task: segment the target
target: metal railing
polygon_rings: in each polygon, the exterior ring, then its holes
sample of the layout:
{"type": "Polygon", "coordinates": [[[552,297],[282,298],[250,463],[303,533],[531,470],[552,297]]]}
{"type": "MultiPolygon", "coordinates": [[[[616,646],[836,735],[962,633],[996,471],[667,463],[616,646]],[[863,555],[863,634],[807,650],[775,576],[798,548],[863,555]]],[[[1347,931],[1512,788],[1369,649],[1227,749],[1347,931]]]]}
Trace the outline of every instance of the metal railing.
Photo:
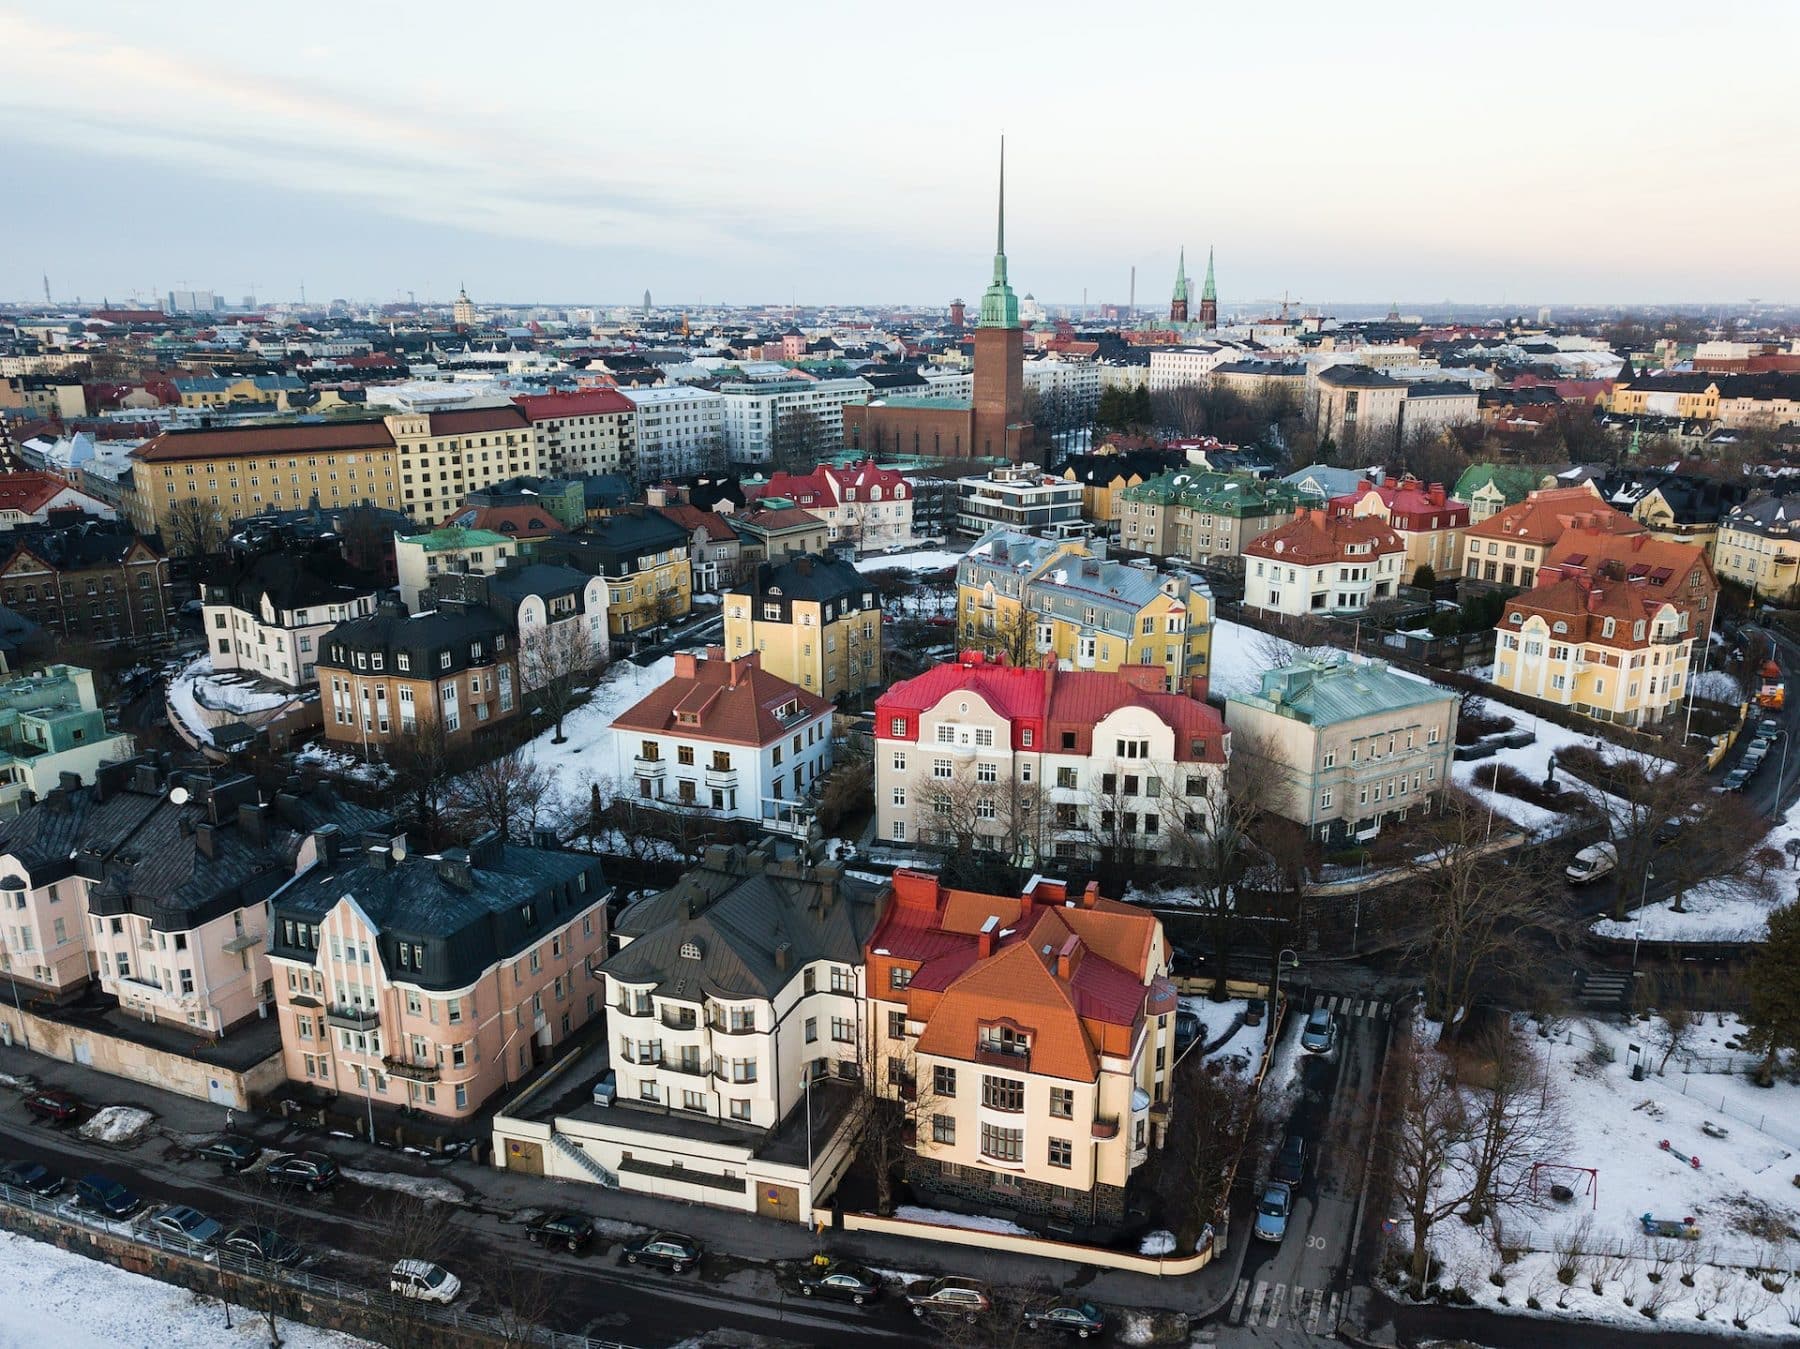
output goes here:
{"type": "MultiPolygon", "coordinates": [[[[403,1315],[510,1344],[537,1344],[553,1349],[634,1349],[631,1345],[538,1327],[525,1327],[506,1318],[470,1313],[408,1298],[219,1249],[199,1249],[193,1242],[165,1236],[151,1229],[134,1225],[134,1220],[108,1220],[84,1213],[67,1200],[50,1200],[0,1183],[0,1203],[33,1213],[46,1222],[99,1233],[255,1282],[295,1289],[310,1298],[324,1299],[389,1315],[403,1315]]],[[[281,1314],[290,1321],[302,1321],[285,1307],[281,1314]]]]}

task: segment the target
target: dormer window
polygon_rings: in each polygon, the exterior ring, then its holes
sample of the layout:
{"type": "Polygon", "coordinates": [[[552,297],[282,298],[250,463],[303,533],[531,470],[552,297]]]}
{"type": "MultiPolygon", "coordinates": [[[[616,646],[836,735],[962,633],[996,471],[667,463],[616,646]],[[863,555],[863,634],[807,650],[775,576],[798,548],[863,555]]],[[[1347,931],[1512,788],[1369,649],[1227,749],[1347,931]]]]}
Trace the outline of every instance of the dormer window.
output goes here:
{"type": "Polygon", "coordinates": [[[1644,640],[1645,630],[1645,624],[1643,620],[1638,620],[1634,625],[1634,635],[1633,640],[1640,641],[1644,640]]]}
{"type": "Polygon", "coordinates": [[[383,654],[378,652],[373,654],[371,658],[372,669],[376,671],[381,671],[384,667],[384,658],[383,654]]]}
{"type": "Polygon", "coordinates": [[[702,959],[702,948],[699,942],[690,940],[683,943],[679,950],[680,957],[684,959],[697,960],[702,959]]]}
{"type": "Polygon", "coordinates": [[[1568,626],[1565,621],[1559,620],[1553,624],[1553,632],[1557,634],[1565,634],[1568,630],[1568,626]]]}
{"type": "Polygon", "coordinates": [[[410,664],[410,653],[402,652],[397,654],[396,658],[397,668],[401,671],[409,671],[411,667],[410,664]]]}
{"type": "Polygon", "coordinates": [[[440,652],[439,661],[441,670],[446,670],[450,669],[452,661],[452,654],[447,650],[440,652]]]}
{"type": "Polygon", "coordinates": [[[1603,621],[1603,636],[1607,638],[1611,638],[1615,636],[1616,624],[1616,620],[1611,617],[1606,617],[1603,621]]]}

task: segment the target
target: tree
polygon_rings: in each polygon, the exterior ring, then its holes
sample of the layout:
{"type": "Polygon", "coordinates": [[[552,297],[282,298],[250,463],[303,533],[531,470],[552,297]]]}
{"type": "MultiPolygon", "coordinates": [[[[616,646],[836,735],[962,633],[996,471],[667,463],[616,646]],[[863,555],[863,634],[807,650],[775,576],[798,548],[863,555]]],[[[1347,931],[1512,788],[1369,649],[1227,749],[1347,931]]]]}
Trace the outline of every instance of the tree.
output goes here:
{"type": "Polygon", "coordinates": [[[1223,1228],[1229,1196],[1226,1186],[1239,1153],[1243,1150],[1256,1108],[1256,1088],[1245,1074],[1226,1064],[1206,1061],[1199,1052],[1190,1052],[1176,1063],[1174,1093],[1177,1106],[1171,1116],[1164,1146],[1153,1155],[1152,1189],[1164,1199],[1166,1213],[1182,1249],[1196,1249],[1208,1223],[1223,1228]]]}
{"type": "Polygon", "coordinates": [[[1410,1039],[1394,1049],[1398,1085],[1397,1106],[1383,1136],[1395,1202],[1409,1220],[1411,1248],[1407,1267],[1414,1297],[1422,1297],[1428,1281],[1430,1262],[1430,1236],[1436,1225],[1463,1210],[1471,1198],[1472,1177],[1467,1168],[1466,1148],[1471,1136],[1470,1112],[1457,1083],[1453,1065],[1437,1051],[1410,1039]]]}
{"type": "Polygon", "coordinates": [[[988,622],[982,614],[964,614],[961,624],[961,637],[966,646],[978,648],[988,655],[1004,657],[1012,666],[1024,668],[1036,666],[1044,657],[1037,640],[1036,621],[1029,611],[1021,608],[1009,613],[992,617],[988,622]]]}
{"type": "Polygon", "coordinates": [[[204,503],[196,496],[177,499],[168,505],[163,521],[162,531],[165,548],[173,556],[198,558],[218,553],[222,549],[228,530],[226,518],[220,508],[204,503]]]}
{"type": "Polygon", "coordinates": [[[477,764],[454,778],[449,785],[446,813],[449,822],[458,833],[468,837],[492,829],[505,840],[526,843],[557,800],[554,774],[532,757],[523,746],[477,764]]]}
{"type": "MultiPolygon", "coordinates": [[[[379,1262],[383,1279],[395,1263],[404,1259],[442,1263],[456,1247],[460,1238],[438,1201],[409,1195],[398,1195],[383,1206],[368,1232],[371,1252],[379,1262]]],[[[400,1295],[371,1300],[379,1325],[381,1342],[390,1349],[422,1349],[439,1341],[441,1332],[424,1303],[400,1295]]]]}
{"type": "Polygon", "coordinates": [[[1499,1227],[1507,1211],[1528,1201],[1532,1162],[1561,1154],[1565,1134],[1560,1101],[1547,1076],[1548,1064],[1530,1051],[1507,1020],[1499,1020],[1458,1066],[1471,1107],[1467,1152],[1469,1206],[1464,1216],[1471,1224],[1489,1218],[1499,1227]]]}
{"type": "Polygon", "coordinates": [[[810,410],[795,408],[779,412],[770,438],[770,470],[801,474],[809,473],[818,463],[822,455],[835,447],[827,444],[829,438],[820,419],[810,410]]]}
{"type": "Polygon", "coordinates": [[[566,715],[586,699],[582,684],[589,684],[605,663],[605,652],[588,629],[589,617],[579,614],[559,622],[532,625],[520,633],[519,673],[522,686],[554,721],[553,744],[566,743],[563,727],[566,715]]]}
{"type": "MultiPolygon", "coordinates": [[[[919,1149],[921,1140],[929,1138],[934,1104],[940,1099],[935,1092],[935,1073],[921,1076],[916,1055],[908,1043],[901,1055],[891,1056],[884,1065],[871,1064],[865,1072],[852,1126],[856,1155],[868,1168],[875,1184],[877,1212],[884,1214],[892,1212],[895,1179],[908,1157],[919,1149]]],[[[889,1041],[890,1048],[903,1042],[889,1041]]]]}
{"type": "Polygon", "coordinates": [[[1800,1051],[1800,901],[1791,901],[1769,913],[1767,940],[1755,949],[1744,975],[1748,999],[1746,1046],[1764,1055],[1756,1079],[1767,1086],[1780,1068],[1783,1054],[1800,1051]]]}
{"type": "Polygon", "coordinates": [[[551,1316],[558,1306],[560,1276],[543,1263],[515,1260],[485,1262],[480,1281],[482,1291],[497,1305],[493,1317],[496,1349],[526,1349],[543,1343],[551,1316]]]}
{"type": "Polygon", "coordinates": [[[988,782],[979,777],[982,769],[974,760],[952,757],[950,777],[931,777],[919,790],[921,813],[921,840],[964,858],[973,853],[992,853],[1018,868],[1042,856],[1044,802],[1036,783],[1022,783],[1012,776],[988,782]]]}
{"type": "Polygon", "coordinates": [[[448,732],[438,717],[429,713],[416,719],[409,730],[402,724],[401,733],[386,745],[383,752],[394,777],[394,789],[399,799],[408,802],[412,821],[425,841],[435,842],[442,827],[441,816],[452,778],[463,756],[451,743],[448,732]]]}
{"type": "Polygon", "coordinates": [[[1413,586],[1421,590],[1430,591],[1436,588],[1438,578],[1434,568],[1428,563],[1422,563],[1416,568],[1412,581],[1413,586]]]}

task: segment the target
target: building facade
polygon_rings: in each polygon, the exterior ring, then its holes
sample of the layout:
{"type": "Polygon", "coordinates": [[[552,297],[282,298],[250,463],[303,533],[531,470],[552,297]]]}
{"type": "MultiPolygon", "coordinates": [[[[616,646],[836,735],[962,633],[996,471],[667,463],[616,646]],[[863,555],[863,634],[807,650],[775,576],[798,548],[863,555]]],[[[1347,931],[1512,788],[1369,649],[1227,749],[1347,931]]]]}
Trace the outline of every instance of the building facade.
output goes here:
{"type": "Polygon", "coordinates": [[[718,391],[722,399],[722,428],[727,455],[732,463],[748,466],[768,465],[775,457],[789,419],[808,421],[807,439],[812,452],[834,449],[844,443],[843,410],[846,405],[866,402],[872,389],[858,376],[836,378],[806,378],[721,383],[718,391]]]}
{"type": "Polygon", "coordinates": [[[542,471],[559,477],[614,473],[637,480],[636,438],[638,407],[620,391],[609,387],[524,396],[514,399],[531,426],[542,471]]]}
{"type": "Polygon", "coordinates": [[[1010,465],[960,479],[957,484],[958,501],[955,529],[960,534],[980,536],[995,528],[1027,533],[1068,533],[1080,528],[1084,491],[1081,484],[1041,472],[1031,465],[1010,465]]]}
{"type": "Polygon", "coordinates": [[[415,534],[395,534],[394,542],[396,565],[401,601],[414,612],[426,606],[428,593],[437,577],[460,572],[492,573],[520,554],[519,540],[493,531],[472,529],[452,524],[415,534]]]}
{"type": "Polygon", "coordinates": [[[0,565],[0,602],[59,639],[103,643],[141,643],[164,640],[176,632],[176,607],[169,558],[151,542],[118,522],[91,522],[18,535],[0,565]]]}
{"type": "Polygon", "coordinates": [[[1432,577],[1453,580],[1462,574],[1462,537],[1469,524],[1469,507],[1448,497],[1442,483],[1425,484],[1407,474],[1397,481],[1363,482],[1354,492],[1332,499],[1328,510],[1334,515],[1349,518],[1374,518],[1384,522],[1404,541],[1403,577],[1410,582],[1422,567],[1429,567],[1432,577]]]}
{"type": "Polygon", "coordinates": [[[1312,428],[1321,441],[1328,437],[1333,443],[1378,454],[1395,448],[1399,444],[1407,386],[1400,381],[1364,365],[1333,365],[1315,373],[1309,393],[1312,428]]]}
{"type": "Polygon", "coordinates": [[[1714,550],[1714,562],[1719,576],[1750,588],[1754,599],[1767,599],[1780,604],[1800,603],[1800,513],[1800,500],[1793,503],[1782,497],[1768,497],[1731,509],[1721,520],[1714,550]]]}
{"type": "Polygon", "coordinates": [[[315,667],[320,640],[338,623],[372,614],[382,589],[374,576],[347,565],[334,550],[292,550],[225,560],[202,581],[202,622],[214,671],[241,670],[294,690],[315,687],[315,667]]]}
{"type": "Polygon", "coordinates": [[[133,756],[133,739],[127,732],[108,730],[104,711],[99,706],[91,671],[71,665],[51,664],[38,673],[17,676],[0,683],[0,814],[16,813],[29,798],[41,798],[70,778],[91,785],[100,766],[133,756]]]}
{"type": "Polygon", "coordinates": [[[456,508],[466,494],[521,476],[538,476],[541,470],[533,424],[519,406],[399,412],[383,419],[393,443],[399,495],[397,506],[416,521],[430,527],[456,508]]]}
{"type": "Polygon", "coordinates": [[[1358,613],[1379,602],[1395,598],[1402,583],[1406,546],[1398,534],[1376,518],[1334,516],[1319,509],[1298,511],[1290,522],[1256,537],[1245,548],[1245,605],[1289,616],[1358,613]]]}
{"type": "Polygon", "coordinates": [[[1643,533],[1643,526],[1601,501],[1591,482],[1579,486],[1541,489],[1530,492],[1522,502],[1504,508],[1468,529],[1465,535],[1463,577],[1466,586],[1531,589],[1552,547],[1572,525],[1612,534],[1643,533]]]}
{"type": "Polygon", "coordinates": [[[1242,549],[1251,539],[1288,521],[1301,503],[1299,492],[1285,484],[1267,482],[1247,473],[1220,474],[1183,468],[1158,475],[1120,493],[1120,544],[1122,548],[1241,572],[1242,549]]]}
{"type": "Polygon", "coordinates": [[[745,483],[745,493],[750,503],[780,498],[821,518],[826,523],[828,542],[848,544],[860,552],[874,551],[913,543],[913,486],[900,472],[879,468],[872,459],[840,467],[822,464],[803,475],[778,471],[764,483],[745,483]]]}
{"type": "Polygon", "coordinates": [[[883,684],[883,617],[878,597],[867,579],[850,564],[812,555],[789,556],[783,561],[759,564],[750,579],[728,591],[724,598],[724,649],[732,659],[755,653],[768,673],[829,700],[883,684]]]}
{"type": "Polygon", "coordinates": [[[724,397],[715,391],[684,385],[668,385],[628,389],[622,392],[636,410],[635,437],[638,481],[646,484],[660,482],[663,478],[685,476],[724,464],[724,397]]]}

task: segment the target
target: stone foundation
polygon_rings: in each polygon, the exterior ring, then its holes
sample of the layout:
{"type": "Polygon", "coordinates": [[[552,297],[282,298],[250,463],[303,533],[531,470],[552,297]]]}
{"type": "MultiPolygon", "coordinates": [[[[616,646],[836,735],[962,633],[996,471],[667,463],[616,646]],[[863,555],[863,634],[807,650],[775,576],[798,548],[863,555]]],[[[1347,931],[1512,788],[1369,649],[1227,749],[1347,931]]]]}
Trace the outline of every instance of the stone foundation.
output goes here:
{"type": "Polygon", "coordinates": [[[1098,1184],[1088,1191],[1077,1191],[1007,1172],[943,1163],[935,1159],[909,1155],[905,1174],[907,1182],[920,1196],[936,1195],[985,1208],[1002,1207],[1043,1224],[1060,1224],[1084,1227],[1109,1226],[1121,1222],[1126,1214],[1124,1188],[1098,1184]]]}

